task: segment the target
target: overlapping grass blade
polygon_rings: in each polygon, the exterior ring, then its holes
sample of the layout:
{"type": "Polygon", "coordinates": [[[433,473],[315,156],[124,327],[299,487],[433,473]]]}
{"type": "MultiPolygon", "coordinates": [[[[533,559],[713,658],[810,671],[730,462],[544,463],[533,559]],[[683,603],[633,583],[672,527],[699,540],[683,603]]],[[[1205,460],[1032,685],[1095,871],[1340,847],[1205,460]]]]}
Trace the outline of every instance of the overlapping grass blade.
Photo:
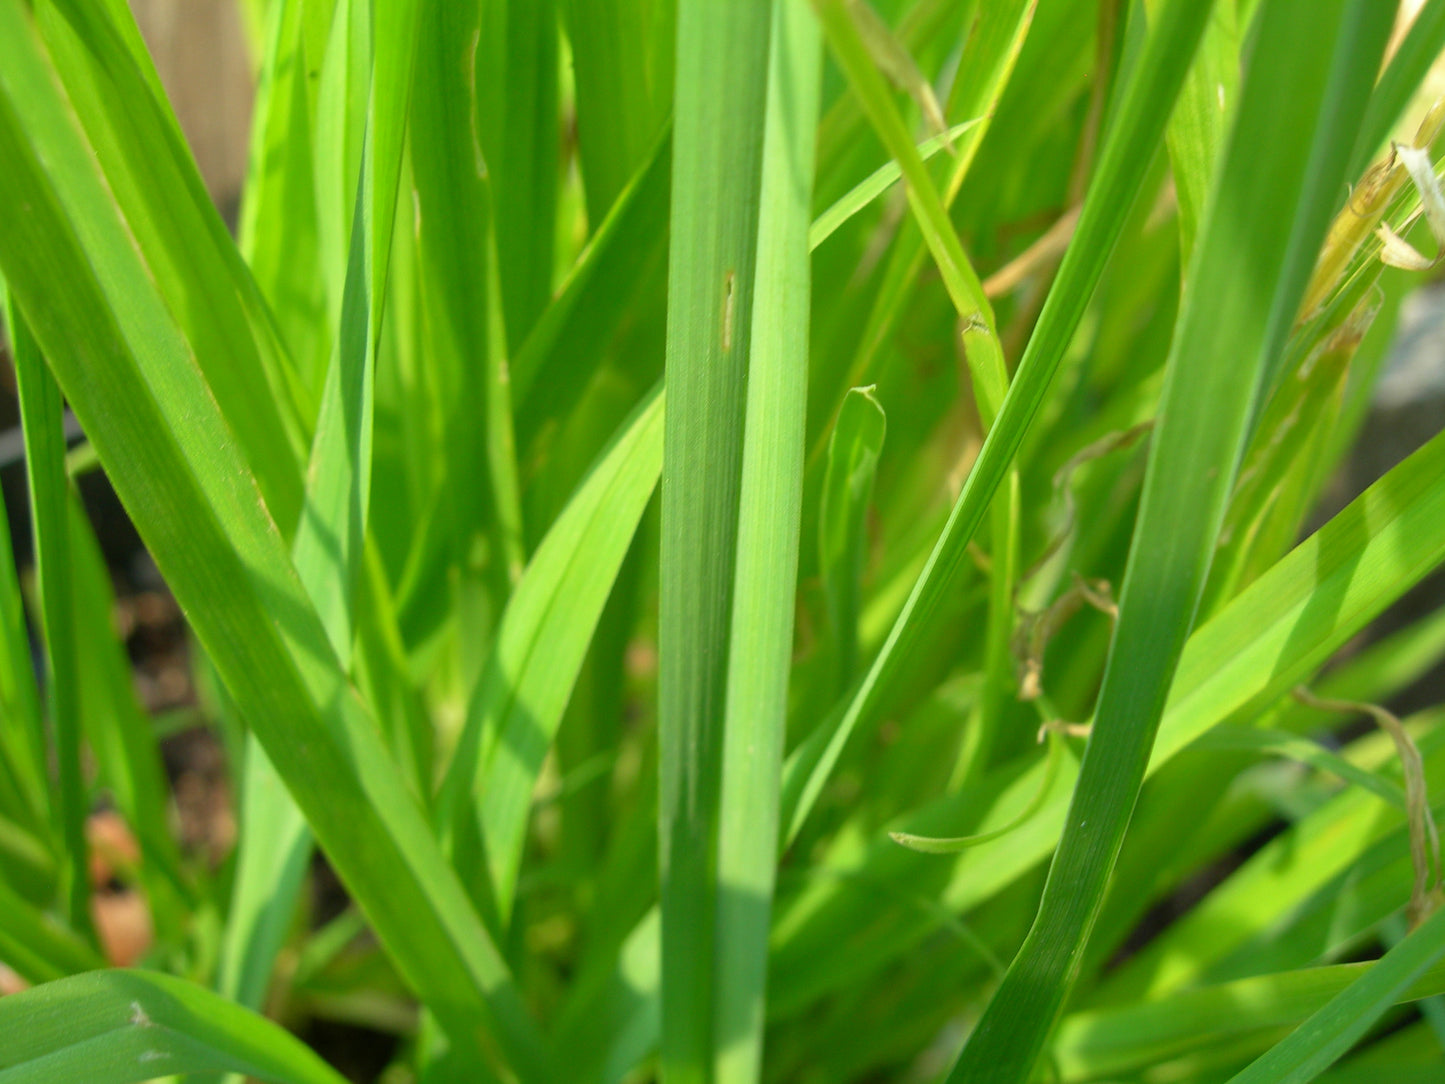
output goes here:
{"type": "Polygon", "coordinates": [[[0,498],[0,708],[8,724],[0,729],[0,763],[5,773],[4,815],[33,832],[48,832],[50,793],[46,780],[46,746],[34,668],[6,510],[0,498]]]}
{"type": "Polygon", "coordinates": [[[382,8],[374,28],[376,44],[361,176],[357,187],[337,343],[330,364],[311,447],[306,494],[293,551],[296,567],[344,665],[348,662],[354,634],[351,607],[360,576],[370,492],[375,360],[380,338],[406,119],[410,97],[419,13],[417,4],[403,3],[382,8]]]}
{"type": "MultiPolygon", "coordinates": [[[[308,47],[319,22],[318,58],[307,65],[309,80],[315,87],[315,97],[310,104],[315,123],[312,141],[314,196],[318,225],[319,255],[327,305],[327,354],[334,350],[335,330],[340,322],[359,181],[361,176],[371,77],[371,5],[357,0],[335,0],[330,4],[304,4],[302,38],[308,47]]],[[[323,363],[316,374],[323,382],[330,368],[323,363]]],[[[321,383],[317,383],[315,395],[319,406],[321,383]]]]}
{"type": "MultiPolygon", "coordinates": [[[[1233,1084],[1300,1084],[1313,1078],[1344,1054],[1367,1029],[1445,954],[1445,909],[1440,909],[1304,1023],[1285,1040],[1231,1079],[1233,1084]]],[[[1431,993],[1441,991],[1438,981],[1431,993]]]]}
{"type": "Polygon", "coordinates": [[[628,3],[597,4],[582,0],[564,0],[561,6],[572,48],[576,93],[578,156],[582,171],[589,224],[594,234],[615,208],[615,203],[653,154],[657,137],[665,126],[672,103],[672,74],[676,15],[673,5],[628,3]]]}
{"type": "Polygon", "coordinates": [[[749,348],[725,710],[717,835],[717,917],[713,1079],[722,1082],[756,1082],[762,1070],[764,1012],[772,895],[776,878],[779,788],[787,718],[802,496],[811,278],[809,232],[814,170],[812,131],[816,128],[822,60],[821,35],[806,0],[788,0],[775,6],[769,54],[756,265],[749,348]]]}
{"type": "MultiPolygon", "coordinates": [[[[816,248],[846,222],[874,200],[888,191],[904,174],[897,160],[891,159],[838,199],[818,216],[810,229],[809,242],[811,247],[816,248]]],[[[983,118],[976,118],[952,126],[943,133],[930,137],[917,145],[919,159],[926,162],[964,133],[984,122],[983,118]]]]}
{"type": "Polygon", "coordinates": [[[662,485],[659,713],[660,788],[658,810],[662,932],[662,1079],[670,1084],[710,1080],[716,1044],[716,1012],[719,794],[738,555],[738,518],[754,314],[759,208],[772,6],[751,0],[726,6],[691,0],[679,6],[669,273],[666,377],[668,393],[662,485]]]}
{"type": "Polygon", "coordinates": [[[832,653],[836,659],[837,693],[841,695],[853,679],[858,647],[858,622],[866,537],[865,518],[872,496],[877,467],[886,431],[886,418],[870,387],[849,390],[830,439],[819,521],[819,566],[823,578],[832,653]]]}
{"type": "Polygon", "coordinates": [[[1347,176],[1358,176],[1382,147],[1397,121],[1445,46],[1445,1],[1429,0],[1418,11],[1408,32],[1383,73],[1371,97],[1347,176]]]}
{"type": "MultiPolygon", "coordinates": [[[[1235,4],[1217,2],[1187,78],[1165,135],[1179,209],[1181,264],[1188,262],[1204,210],[1213,170],[1227,133],[1230,111],[1237,97],[1240,66],[1240,40],[1239,15],[1235,4]]],[[[1150,0],[1145,7],[1152,17],[1160,8],[1160,0],[1150,0]]]]}
{"type": "MultiPolygon", "coordinates": [[[[76,502],[66,499],[88,793],[132,825],[141,855],[116,854],[118,882],[146,894],[157,935],[143,959],[294,1022],[333,1020],[399,1035],[391,1068],[430,1084],[469,1080],[862,1080],[940,1076],[1025,936],[1061,836],[1067,852],[1139,796],[1108,882],[1073,880],[1081,923],[1054,943],[1070,966],[1038,981],[1069,1003],[1055,1058],[1060,1079],[1227,1079],[1365,970],[1327,966],[1400,941],[1418,851],[1391,741],[1290,700],[1295,683],[1374,704],[1393,697],[1445,655],[1445,621],[1434,616],[1329,670],[1332,653],[1445,558],[1445,435],[1430,442],[1304,543],[1294,544],[1365,418],[1409,383],[1385,355],[1414,277],[1377,266],[1375,225],[1406,233],[1418,202],[1383,170],[1340,169],[1402,116],[1445,28],[1435,0],[1385,71],[1331,42],[1341,11],[1389,19],[1375,0],[1228,1],[686,0],[675,0],[243,1],[260,82],[239,246],[217,226],[139,33],[122,0],[0,0],[0,258],[86,434],[70,471],[105,466],[187,618],[196,706],[142,713],[111,620],[107,574],[76,502]],[[1160,642],[1110,659],[1111,607],[1068,609],[1085,585],[1122,583],[1138,516],[1144,454],[1103,457],[1051,488],[1060,466],[1153,418],[1176,325],[1201,326],[1199,290],[1221,294],[1223,252],[1247,272],[1182,377],[1177,353],[1132,576],[1134,626],[1204,585],[1202,600],[1153,622],[1160,642]],[[167,840],[176,811],[189,837],[191,778],[177,777],[174,807],[154,754],[181,729],[215,724],[243,796],[238,850],[214,872],[167,840]],[[1248,62],[1288,72],[1251,103],[1249,213],[1204,216],[1248,62]],[[330,875],[311,861],[313,826],[349,900],[345,914],[316,930],[330,875]],[[1068,810],[1093,775],[1128,775],[1096,816],[1068,810]],[[1256,12],[1289,12],[1299,34],[1243,34],[1256,12]],[[1105,669],[1110,687],[1081,780],[1082,740],[1105,669]],[[821,13],[840,63],[813,75],[821,13]],[[914,142],[954,121],[950,158],[914,142]],[[1303,320],[1283,300],[1314,263],[1303,320]],[[1343,201],[1323,259],[1308,236],[1343,201]],[[880,411],[847,390],[876,383],[880,411]],[[808,187],[825,218],[807,231],[808,187]],[[1119,713],[1120,687],[1149,709],[1119,713]],[[1317,107],[1329,78],[1350,90],[1317,107]]],[[[106,966],[55,906],[76,846],[57,837],[52,763],[20,601],[24,571],[0,578],[0,959],[33,982],[106,966]]],[[[1372,1025],[1340,1079],[1415,1079],[1445,1027],[1445,1003],[1387,1004],[1434,987],[1362,1000],[1372,1025]]],[[[985,1068],[1019,1077],[1053,1009],[1041,995],[1005,1022],[1022,1041],[985,1068]]],[[[1435,709],[1406,718],[1432,785],[1445,773],[1445,727],[1435,709]]],[[[141,601],[123,647],[158,643],[141,601]]],[[[1435,105],[1413,141],[1432,146],[1445,107],[1435,105]]],[[[0,434],[0,465],[20,461],[19,433],[0,434]]]]}
{"type": "MultiPolygon", "coordinates": [[[[1445,557],[1439,526],[1445,513],[1445,488],[1439,484],[1445,441],[1438,438],[1385,478],[1200,629],[1186,649],[1150,768],[1151,775],[1216,722],[1251,720],[1323,664],[1335,650],[1445,557]]],[[[856,917],[845,918],[847,893],[806,925],[807,935],[781,934],[777,1001],[783,1006],[804,995],[793,960],[806,961],[807,990],[861,981],[870,973],[868,961],[838,950],[850,929],[879,924],[873,894],[855,895],[856,917]]],[[[1065,800],[1076,768],[1068,761],[1063,781],[1034,825],[960,858],[940,895],[950,910],[966,910],[989,898],[1046,855],[1055,842],[1065,800]]],[[[1406,683],[1438,654],[1438,621],[1400,634],[1344,669],[1324,687],[1334,696],[1377,698],[1406,683]]],[[[927,932],[912,914],[885,923],[879,952],[899,952],[927,932]]],[[[907,857],[885,840],[873,848],[866,870],[868,881],[890,878],[889,868],[907,865],[907,857]]],[[[940,826],[958,825],[958,814],[941,809],[903,822],[907,830],[938,834],[940,826]]],[[[1039,764],[1016,784],[1022,802],[1038,792],[1044,769],[1039,764]]],[[[646,1006],[647,977],[634,969],[625,985],[646,1006]]],[[[1002,807],[979,827],[999,826],[1012,818],[1011,807],[1002,807]]],[[[1295,705],[1282,719],[1299,728],[1310,713],[1295,705]]],[[[984,808],[997,788],[990,783],[984,808]]]]}
{"type": "Polygon", "coordinates": [[[981,282],[962,246],[931,176],[894,103],[865,38],[872,14],[866,5],[850,5],[841,0],[823,0],[816,6],[831,48],[873,126],[906,179],[908,198],[921,232],[960,318],[965,352],[973,382],[973,392],[986,429],[993,424],[1008,385],[1008,375],[996,329],[992,306],[984,295],[981,282]]]}
{"type": "Polygon", "coordinates": [[[581,397],[602,359],[608,342],[627,315],[629,302],[640,302],[639,289],[665,248],[669,189],[672,166],[670,130],[665,128],[600,222],[555,297],[533,327],[511,364],[512,391],[517,410],[517,441],[525,460],[547,422],[564,416],[581,397]]]}
{"type": "Polygon", "coordinates": [[[34,832],[7,818],[0,818],[0,870],[8,887],[29,903],[38,906],[49,906],[54,899],[58,878],[58,858],[53,852],[53,843],[49,832],[34,832]]]}
{"type": "MultiPolygon", "coordinates": [[[[1404,810],[1381,807],[1378,796],[1351,787],[1306,816],[1248,860],[1162,937],[1139,952],[1095,989],[1092,1004],[1109,1007],[1167,996],[1191,985],[1279,967],[1300,966],[1333,956],[1409,900],[1411,875],[1404,810]],[[1231,917],[1244,909],[1256,915],[1267,936],[1242,927],[1231,917]]],[[[1387,744],[1362,741],[1363,750],[1352,750],[1352,760],[1373,753],[1369,767],[1386,768],[1387,744]]],[[[1432,766],[1438,773],[1439,755],[1432,756],[1432,766]]]]}
{"type": "Polygon", "coordinates": [[[6,878],[0,880],[0,948],[8,966],[27,982],[35,984],[46,983],[74,974],[103,968],[106,964],[104,958],[78,934],[60,923],[46,910],[21,896],[6,878]]]}
{"type": "MultiPolygon", "coordinates": [[[[665,237],[671,152],[670,130],[665,129],[607,214],[510,366],[511,385],[517,412],[517,441],[524,464],[537,453],[538,436],[567,413],[582,395],[603,356],[605,346],[627,314],[627,303],[635,301],[665,237]]],[[[809,244],[815,249],[846,221],[888,190],[902,173],[891,161],[861,182],[816,218],[810,229],[809,244]]],[[[929,158],[943,148],[942,136],[921,143],[920,153],[929,158]]],[[[956,138],[986,121],[965,121],[949,130],[956,138]]]]}
{"type": "Polygon", "coordinates": [[[1342,4],[1330,9],[1266,0],[1237,115],[1191,268],[1171,354],[1113,640],[1087,751],[1035,924],[950,1075],[950,1080],[1014,1080],[1028,1076],[1078,975],[1081,952],[1095,921],[1135,803],[1178,660],[1193,621],[1257,395],[1266,384],[1291,326],[1328,221],[1389,28],[1389,12],[1372,5],[1342,4]],[[1272,105],[1288,88],[1292,116],[1272,105]],[[1300,40],[1310,40],[1309,67],[1301,63],[1300,40]]]}
{"type": "Polygon", "coordinates": [[[236,1072],[280,1084],[339,1084],[344,1078],[283,1028],[193,984],[154,972],[112,970],[65,978],[0,1000],[0,1029],[8,1038],[0,1054],[0,1080],[7,1084],[53,1084],[58,1081],[83,1079],[100,1084],[127,1084],[182,1073],[209,1071],[236,1072]]]}
{"type": "Polygon", "coordinates": [[[187,916],[195,900],[169,821],[166,779],[151,723],[137,700],[127,654],[117,638],[113,620],[114,600],[108,572],[92,529],[74,495],[68,503],[75,639],[79,656],[86,661],[78,676],[77,689],[89,751],[94,759],[99,784],[108,789],[110,800],[126,820],[140,847],[138,880],[145,893],[159,939],[177,938],[187,929],[187,916]]]}
{"type": "Polygon", "coordinates": [[[0,195],[33,211],[0,238],[0,266],[107,471],[237,704],[266,747],[329,856],[403,973],[464,1045],[484,1042],[474,1027],[482,1018],[520,1076],[550,1079],[549,1057],[494,947],[436,846],[421,810],[389,758],[373,721],[347,682],[325,632],[290,565],[285,546],[184,339],[170,318],[102,183],[22,5],[0,3],[0,148],[9,164],[0,195]]]}
{"type": "Polygon", "coordinates": [[[92,915],[86,824],[90,805],[82,771],[82,723],[79,691],[81,660],[77,650],[73,586],[70,575],[69,480],[66,471],[61,395],[14,295],[7,297],[6,322],[10,330],[26,449],[26,468],[36,565],[39,623],[43,639],[51,754],[37,766],[47,775],[52,757],[57,783],[53,808],[55,834],[63,844],[60,888],[64,913],[73,929],[97,947],[92,915]]]}
{"type": "Polygon", "coordinates": [[[1127,83],[1074,237],[1001,409],[923,571],[866,676],[848,703],[835,710],[789,758],[784,774],[784,840],[794,838],[858,722],[871,714],[928,630],[930,620],[954,585],[971,539],[1041,403],[1144,176],[1208,14],[1208,5],[1179,1],[1165,7],[1127,83]]]}
{"type": "Polygon", "coordinates": [[[307,420],[312,419],[319,398],[332,338],[327,317],[326,287],[321,272],[320,238],[313,164],[313,127],[315,80],[307,78],[308,71],[319,69],[323,42],[311,40],[306,29],[316,21],[324,6],[296,0],[282,0],[268,5],[266,35],[253,110],[247,172],[237,227],[237,246],[270,309],[289,354],[307,420]]]}
{"type": "Polygon", "coordinates": [[[509,353],[501,320],[501,299],[506,290],[494,254],[504,228],[498,213],[502,181],[483,159],[458,155],[455,147],[472,144],[477,111],[474,43],[483,30],[485,4],[459,3],[427,8],[421,40],[425,60],[419,65],[410,139],[418,252],[417,280],[421,315],[422,357],[428,359],[442,420],[441,457],[451,468],[443,476],[455,561],[463,569],[474,537],[488,535],[492,554],[485,577],[499,603],[504,600],[524,561],[516,459],[512,437],[512,399],[505,373],[509,353]],[[477,464],[486,464],[484,487],[475,484],[477,464]]]}
{"type": "MultiPolygon", "coordinates": [[[[873,708],[927,628],[927,618],[938,610],[965,558],[966,546],[1043,396],[1128,210],[1167,121],[1169,109],[1208,12],[1200,5],[1176,2],[1165,11],[1126,89],[1120,116],[1106,141],[1096,179],[1078,231],[1002,411],[925,570],[859,691],[820,725],[786,761],[780,833],[785,842],[796,835],[858,721],[873,708]]],[[[634,1002],[637,1025],[645,1028],[656,994],[643,980],[634,1002]]],[[[1034,826],[1040,846],[1058,819],[1045,813],[1034,826]]],[[[636,957],[647,935],[645,922],[628,940],[636,957]]],[[[1030,779],[1029,797],[1038,794],[1038,779],[1030,779]]],[[[920,833],[940,834],[929,826],[915,826],[920,833]]],[[[638,981],[623,984],[637,992],[638,981]]],[[[1012,873],[996,884],[1007,884],[1012,873]]],[[[999,868],[1017,869],[1009,862],[999,868]]],[[[1071,773],[1060,773],[1070,783],[1071,773]]]]}
{"type": "MultiPolygon", "coordinates": [[[[1070,1015],[1062,1022],[1054,1049],[1055,1062],[1066,1077],[1124,1073],[1208,1043],[1218,1043],[1228,1035],[1293,1024],[1320,1010],[1331,1000],[1368,974],[1377,964],[1365,962],[1277,972],[1182,992],[1168,998],[1137,1003],[1118,1008],[1070,1015]]],[[[1413,1000],[1439,993],[1445,986],[1445,967],[1428,963],[1409,984],[1393,991],[1398,1001],[1413,1000]]]]}
{"type": "Polygon", "coordinates": [[[473,699],[438,798],[437,819],[445,838],[455,834],[462,817],[475,817],[485,848],[486,875],[504,929],[511,912],[534,789],[595,628],[662,467],[663,399],[658,388],[628,422],[554,524],[523,575],[502,618],[495,647],[473,699]]]}
{"type": "Polygon", "coordinates": [[[1375,773],[1355,765],[1319,741],[1279,730],[1221,726],[1214,728],[1196,743],[1197,748],[1257,751],[1264,754],[1282,756],[1332,774],[1338,778],[1367,790],[1405,811],[1405,796],[1400,788],[1375,773]]]}
{"type": "Polygon", "coordinates": [[[473,118],[484,168],[491,179],[495,213],[495,239],[502,319],[508,349],[498,356],[508,357],[522,344],[550,299],[553,273],[559,143],[557,127],[558,61],[558,24],[555,0],[495,0],[481,5],[482,19],[472,57],[475,103],[473,118]]]}
{"type": "Polygon", "coordinates": [[[1311,352],[1308,361],[1283,380],[1262,410],[1258,428],[1241,464],[1240,481],[1230,501],[1201,609],[1206,614],[1271,565],[1298,535],[1300,523],[1321,480],[1324,444],[1336,421],[1354,353],[1373,316],[1373,306],[1367,304],[1364,312],[1350,315],[1311,352]]]}
{"type": "MultiPolygon", "coordinates": [[[[332,649],[345,672],[351,670],[355,628],[353,607],[362,576],[371,473],[375,362],[386,295],[386,281],[419,15],[415,3],[390,6],[378,17],[375,66],[342,302],[340,330],[327,373],[313,439],[303,509],[291,551],[297,574],[326,628],[332,649]]],[[[243,847],[221,971],[222,989],[246,999],[241,1003],[257,1007],[295,906],[311,845],[305,822],[285,791],[275,785],[275,773],[262,746],[253,740],[246,751],[243,847]]]]}
{"type": "Polygon", "coordinates": [[[106,180],[171,312],[190,343],[271,509],[287,535],[293,530],[303,488],[294,464],[303,444],[289,365],[259,293],[203,185],[164,97],[126,6],[61,1],[36,8],[36,23],[106,180]]]}
{"type": "MultiPolygon", "coordinates": [[[[1036,5],[1035,0],[1010,0],[984,5],[968,36],[948,103],[951,115],[980,118],[980,124],[958,136],[957,156],[943,198],[946,207],[956,197],[987,132],[1031,26],[1036,5]]],[[[904,311],[905,302],[922,267],[927,251],[923,234],[909,222],[894,245],[882,282],[862,332],[859,346],[841,377],[841,387],[833,373],[824,369],[813,398],[815,409],[834,414],[836,398],[849,387],[874,381],[880,351],[904,311]]],[[[938,4],[931,18],[925,11],[927,5],[919,5],[910,21],[920,31],[945,7],[938,4]]],[[[821,456],[826,426],[814,438],[809,457],[821,456]]],[[[841,100],[834,116],[857,102],[856,96],[841,100]]],[[[822,137],[833,130],[825,120],[822,137]]],[[[874,112],[884,105],[881,99],[874,103],[874,112]]],[[[907,45],[907,28],[899,35],[907,45]]]]}
{"type": "MultiPolygon", "coordinates": [[[[1251,721],[1313,673],[1354,634],[1445,559],[1445,435],[1400,464],[1194,633],[1181,659],[1147,772],[1152,775],[1216,723],[1251,721]]],[[[868,962],[835,952],[850,930],[869,925],[877,951],[896,953],[917,942],[927,931],[911,913],[883,923],[874,913],[873,897],[834,885],[806,922],[778,937],[775,1000],[786,1005],[835,984],[859,981],[870,972],[868,962]]],[[[1060,767],[1060,782],[1039,815],[1009,836],[960,853],[937,896],[949,911],[962,912],[982,904],[1049,855],[1056,842],[1077,768],[1071,758],[1060,767]]],[[[1039,762],[1020,775],[985,780],[977,792],[960,794],[923,806],[897,824],[899,830],[921,835],[949,835],[969,810],[987,811],[975,830],[991,830],[1008,822],[1016,809],[1038,790],[1046,768],[1039,762]],[[1018,805],[1005,804],[1004,794],[1017,795],[1018,805]]],[[[916,861],[886,838],[874,841],[858,864],[868,878],[886,881],[906,875],[916,861]]],[[[1331,689],[1332,695],[1351,695],[1362,690],[1348,686],[1331,689]]]]}

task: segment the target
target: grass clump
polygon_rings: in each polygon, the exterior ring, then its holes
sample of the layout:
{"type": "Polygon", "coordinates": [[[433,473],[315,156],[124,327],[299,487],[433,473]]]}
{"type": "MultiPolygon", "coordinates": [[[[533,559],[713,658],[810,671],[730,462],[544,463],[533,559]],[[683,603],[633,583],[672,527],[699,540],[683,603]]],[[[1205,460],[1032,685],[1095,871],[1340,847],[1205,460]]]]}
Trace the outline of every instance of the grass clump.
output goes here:
{"type": "Polygon", "coordinates": [[[339,1068],[280,1025],[346,1024],[386,1036],[374,1079],[718,1082],[1432,1079],[1442,1062],[1445,937],[1434,814],[1445,736],[1436,706],[1400,717],[1384,708],[1445,656],[1445,622],[1429,612],[1358,648],[1358,635],[1445,560],[1445,438],[1437,433],[1341,508],[1326,492],[1367,418],[1402,302],[1437,264],[1445,213],[1432,155],[1442,115],[1422,90],[1445,41],[1445,5],[1349,0],[530,2],[259,1],[251,164],[234,241],[213,208],[124,6],[0,0],[0,269],[23,428],[34,575],[22,578],[0,534],[0,959],[23,991],[0,999],[0,1080],[130,1080],[233,1073],[281,1081],[337,1081],[339,1068]],[[111,618],[113,590],[75,479],[102,470],[187,618],[201,722],[225,747],[236,793],[237,845],[211,857],[178,845],[159,752],[166,723],[139,702],[111,618]],[[141,901],[151,932],[130,962],[96,919],[95,856],[141,901]],[[126,843],[108,852],[87,840],[101,812],[126,843]],[[328,869],[340,879],[335,915],[314,906],[328,869]],[[87,443],[67,452],[65,403],[87,443]]]}

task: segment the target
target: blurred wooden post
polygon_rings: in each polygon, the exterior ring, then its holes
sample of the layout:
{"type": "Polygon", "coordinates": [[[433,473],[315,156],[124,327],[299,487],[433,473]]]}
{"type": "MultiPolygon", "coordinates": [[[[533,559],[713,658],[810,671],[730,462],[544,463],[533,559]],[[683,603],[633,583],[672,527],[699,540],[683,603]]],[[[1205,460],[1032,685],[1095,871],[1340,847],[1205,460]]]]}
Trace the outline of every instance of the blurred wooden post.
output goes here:
{"type": "Polygon", "coordinates": [[[245,174],[253,83],[245,33],[236,0],[130,0],[133,12],[211,196],[229,222],[233,225],[245,174]]]}

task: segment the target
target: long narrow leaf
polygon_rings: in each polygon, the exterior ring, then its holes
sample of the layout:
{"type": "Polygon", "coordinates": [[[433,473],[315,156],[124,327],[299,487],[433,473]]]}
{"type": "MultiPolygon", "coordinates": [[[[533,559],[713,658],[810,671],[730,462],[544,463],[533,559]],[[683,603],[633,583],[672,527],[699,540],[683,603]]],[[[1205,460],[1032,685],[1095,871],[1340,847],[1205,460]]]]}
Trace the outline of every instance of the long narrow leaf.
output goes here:
{"type": "Polygon", "coordinates": [[[662,1077],[669,1084],[709,1080],[715,1043],[717,826],[737,550],[739,495],[755,294],[758,210],[772,5],[750,0],[727,4],[687,0],[679,5],[669,274],[666,378],[668,393],[662,485],[659,718],[660,779],[659,806],[663,984],[662,1077]]]}
{"type": "Polygon", "coordinates": [[[54,811],[66,861],[61,869],[64,911],[73,929],[97,945],[92,917],[86,822],[90,810],[82,769],[79,658],[75,634],[73,585],[70,578],[69,481],[65,469],[61,395],[21,309],[12,303],[6,314],[11,333],[26,448],[26,470],[31,506],[32,536],[35,542],[40,619],[45,655],[50,728],[58,788],[54,811]]]}
{"type": "Polygon", "coordinates": [[[7,1084],[52,1084],[57,1081],[82,1079],[100,1084],[128,1084],[181,1073],[227,1070],[282,1084],[339,1084],[344,1079],[283,1028],[198,987],[168,976],[145,972],[113,970],[75,976],[0,999],[0,1031],[8,1038],[0,1052],[0,1080],[7,1084]]]}
{"type": "Polygon", "coordinates": [[[803,479],[810,286],[809,224],[814,170],[812,132],[816,124],[822,57],[821,35],[806,0],[789,0],[774,6],[758,227],[757,263],[748,371],[722,753],[718,833],[714,1080],[742,1084],[760,1079],[771,906],[776,872],[779,788],[786,728],[803,479]]]}
{"type": "Polygon", "coordinates": [[[1440,909],[1301,1026],[1286,1039],[1232,1079],[1232,1084],[1304,1084],[1335,1061],[1415,982],[1445,954],[1445,909],[1440,909]]]}
{"type": "Polygon", "coordinates": [[[464,1042],[476,1038],[475,1021],[490,1018],[497,1041],[527,1078],[550,1078],[548,1058],[503,964],[435,844],[419,806],[391,762],[374,723],[347,683],[321,624],[293,572],[282,539],[179,332],[169,318],[116,214],[20,3],[0,2],[0,150],[9,164],[0,195],[32,210],[0,238],[0,265],[110,476],[241,710],[264,744],[334,864],[406,976],[464,1042]]]}
{"type": "Polygon", "coordinates": [[[659,389],[632,417],[548,533],[522,577],[503,616],[496,645],[473,700],[438,799],[438,818],[444,835],[455,833],[460,817],[476,815],[485,845],[488,875],[503,922],[510,916],[535,786],[602,610],[662,468],[663,400],[659,389]]]}
{"type": "Polygon", "coordinates": [[[1370,3],[1332,7],[1266,0],[1234,128],[1204,220],[1173,345],[1118,614],[1091,738],[1035,923],[948,1080],[1015,1080],[1031,1071],[1073,983],[1138,795],[1175,669],[1198,606],[1255,398],[1284,342],[1334,206],[1334,180],[1341,177],[1390,26],[1389,13],[1370,3]],[[1314,41],[1302,66],[1298,39],[1307,31],[1314,41]],[[1276,105],[1287,86],[1293,117],[1276,105]]]}
{"type": "Polygon", "coordinates": [[[1334,181],[1341,177],[1390,26],[1389,12],[1371,4],[1318,5],[1266,0],[1235,126],[1205,215],[1170,359],[1115,630],[1091,737],[1037,918],[1023,946],[956,1064],[949,1080],[1014,1080],[1028,1076],[1073,985],[1142,781],[1174,672],[1197,608],[1255,401],[1281,351],[1334,205],[1334,181]],[[1288,116],[1277,102],[1287,88],[1293,113],[1288,116]],[[1300,34],[1313,41],[1301,63],[1300,34]]]}
{"type": "MultiPolygon", "coordinates": [[[[1205,1043],[1218,1042],[1229,1035],[1294,1023],[1324,1008],[1328,1002],[1368,975],[1378,964],[1369,962],[1278,972],[1182,992],[1174,996],[1113,1009],[1073,1014],[1062,1022],[1054,1054],[1061,1070],[1069,1075],[1121,1073],[1153,1063],[1205,1043]]],[[[1398,1000],[1426,997],[1445,988],[1445,970],[1436,963],[1409,986],[1395,990],[1398,1000]]]]}
{"type": "Polygon", "coordinates": [[[784,775],[783,839],[795,837],[859,721],[872,714],[927,631],[930,621],[954,586],[967,555],[967,548],[1044,397],[1144,175],[1208,13],[1208,4],[1177,0],[1161,13],[1127,86],[1116,119],[1111,128],[1072,243],[1003,404],[937,542],[883,646],[855,694],[812,732],[789,758],[784,775]]]}
{"type": "MultiPolygon", "coordinates": [[[[361,575],[370,491],[374,370],[386,294],[385,290],[418,19],[416,5],[393,5],[379,16],[378,41],[361,175],[358,185],[338,340],[328,369],[312,447],[301,519],[291,551],[297,575],[326,627],[331,647],[344,670],[350,671],[355,634],[352,610],[361,575]]],[[[300,889],[311,838],[289,795],[277,785],[263,746],[251,740],[246,752],[243,845],[221,972],[224,991],[245,997],[243,1003],[257,1008],[300,889]]]]}

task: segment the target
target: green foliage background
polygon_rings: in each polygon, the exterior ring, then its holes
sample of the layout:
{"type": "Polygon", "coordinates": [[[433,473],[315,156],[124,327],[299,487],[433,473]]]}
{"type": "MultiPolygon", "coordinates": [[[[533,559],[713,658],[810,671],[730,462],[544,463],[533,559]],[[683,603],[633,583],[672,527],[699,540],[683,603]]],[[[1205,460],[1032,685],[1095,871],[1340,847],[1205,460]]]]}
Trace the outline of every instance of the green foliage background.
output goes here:
{"type": "Polygon", "coordinates": [[[341,1078],[282,1024],[341,1020],[398,1037],[386,1081],[1168,1081],[1439,1080],[1445,1059],[1445,930],[1431,804],[1445,782],[1445,715],[1378,711],[1445,657],[1445,618],[1435,612],[1341,656],[1383,611],[1445,561],[1445,436],[1435,436],[1326,521],[1320,497],[1365,420],[1400,308],[1445,239],[1445,200],[1427,162],[1412,174],[1389,140],[1430,151],[1445,118],[1425,89],[1445,41],[1445,0],[1423,3],[1412,23],[1381,0],[248,0],[258,81],[247,182],[234,239],[211,204],[123,0],[0,0],[0,275],[23,424],[35,568],[22,579],[0,531],[0,960],[32,989],[0,999],[0,1082],[341,1078]],[[165,723],[142,710],[111,621],[112,588],[73,479],[103,469],[187,617],[207,721],[223,737],[238,795],[239,845],[217,868],[177,845],[158,749],[165,723]],[[109,969],[93,919],[86,817],[102,803],[126,821],[140,856],[120,874],[145,896],[155,936],[138,969],[109,969]],[[306,889],[319,848],[351,901],[339,918],[315,921],[306,889]],[[66,452],[65,403],[89,442],[66,452]]]}

